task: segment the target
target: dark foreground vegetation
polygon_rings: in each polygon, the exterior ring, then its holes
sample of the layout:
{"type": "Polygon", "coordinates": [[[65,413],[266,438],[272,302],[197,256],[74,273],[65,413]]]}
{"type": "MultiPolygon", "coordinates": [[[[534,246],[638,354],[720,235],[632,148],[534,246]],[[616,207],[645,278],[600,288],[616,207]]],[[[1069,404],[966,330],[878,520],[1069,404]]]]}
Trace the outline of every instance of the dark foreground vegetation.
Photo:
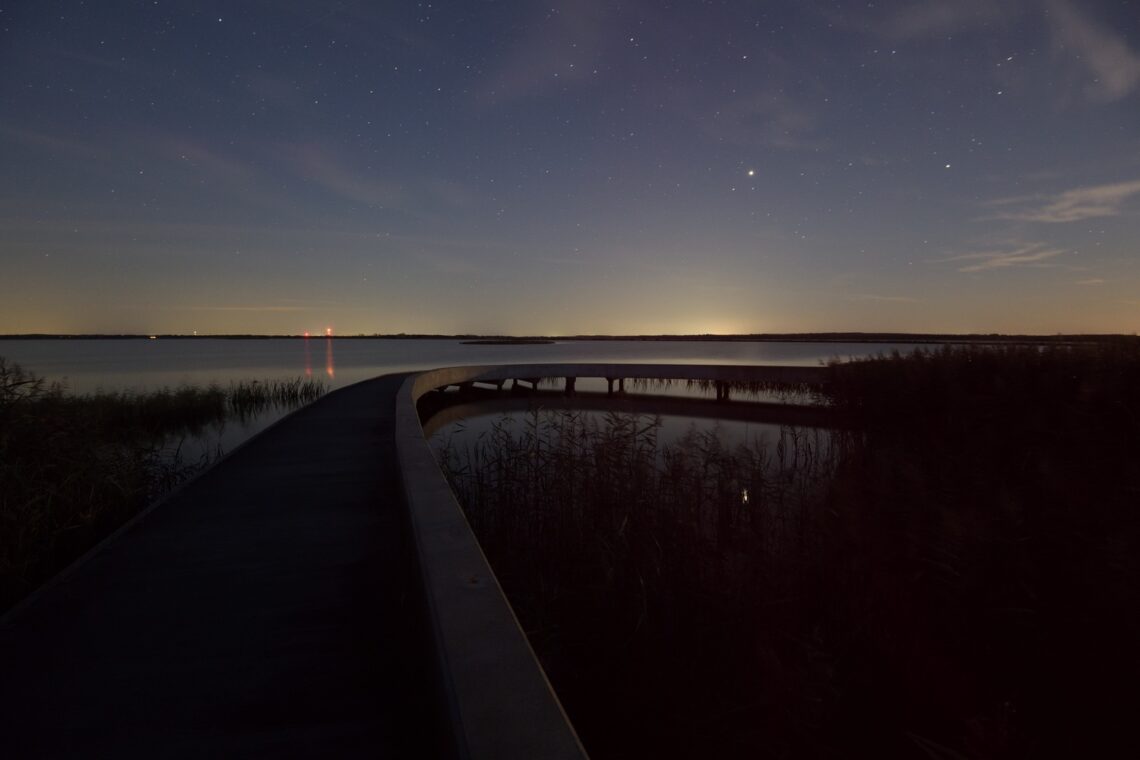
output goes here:
{"type": "Polygon", "coordinates": [[[183,443],[217,431],[228,420],[250,418],[271,407],[288,408],[314,400],[325,391],[321,384],[306,380],[234,383],[227,387],[185,387],[143,393],[109,392],[70,396],[59,384],[49,384],[0,358],[0,611],[5,609],[83,553],[150,502],[210,463],[220,452],[185,456],[183,443]]]}
{"type": "Polygon", "coordinates": [[[778,439],[728,447],[714,433],[695,431],[677,443],[662,443],[654,417],[613,415],[601,421],[576,414],[536,411],[523,422],[505,420],[471,448],[445,451],[442,459],[468,517],[592,757],[963,757],[1136,756],[1140,746],[1133,722],[1140,699],[1140,344],[1119,341],[1091,346],[954,348],[833,366],[827,396],[839,424],[831,433],[786,427],[778,439]]]}

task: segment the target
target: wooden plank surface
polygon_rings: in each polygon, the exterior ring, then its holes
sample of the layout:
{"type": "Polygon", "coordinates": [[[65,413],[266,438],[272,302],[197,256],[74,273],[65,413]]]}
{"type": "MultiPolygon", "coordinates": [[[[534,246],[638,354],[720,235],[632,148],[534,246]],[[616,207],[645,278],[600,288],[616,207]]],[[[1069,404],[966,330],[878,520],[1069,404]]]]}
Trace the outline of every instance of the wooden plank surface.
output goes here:
{"type": "Polygon", "coordinates": [[[431,756],[436,739],[426,651],[393,445],[392,418],[401,376],[387,376],[336,391],[256,437],[33,597],[0,624],[0,754],[7,757],[431,756]]]}

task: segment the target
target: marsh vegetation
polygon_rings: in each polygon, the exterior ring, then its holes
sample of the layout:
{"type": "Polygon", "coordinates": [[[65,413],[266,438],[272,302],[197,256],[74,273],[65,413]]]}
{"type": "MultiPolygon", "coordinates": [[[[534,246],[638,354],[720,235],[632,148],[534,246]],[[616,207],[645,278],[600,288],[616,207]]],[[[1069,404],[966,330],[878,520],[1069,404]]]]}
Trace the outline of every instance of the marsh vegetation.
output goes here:
{"type": "Polygon", "coordinates": [[[291,408],[312,401],[324,392],[323,384],[309,380],[232,382],[229,386],[183,387],[145,392],[101,392],[72,396],[61,385],[49,383],[0,358],[0,611],[6,608],[84,552],[150,502],[210,464],[221,452],[216,448],[203,450],[201,443],[231,420],[246,420],[270,408],[291,408]]]}
{"type": "Polygon", "coordinates": [[[789,427],[767,439],[727,445],[714,430],[694,429],[680,441],[662,442],[653,415],[595,416],[535,409],[523,419],[503,420],[474,443],[443,449],[440,462],[561,699],[593,757],[785,756],[1006,757],[1118,753],[1139,743],[1130,727],[1139,684],[1140,599],[1140,344],[1124,340],[1089,346],[958,347],[831,366],[826,395],[838,426],[829,431],[789,427]]]}

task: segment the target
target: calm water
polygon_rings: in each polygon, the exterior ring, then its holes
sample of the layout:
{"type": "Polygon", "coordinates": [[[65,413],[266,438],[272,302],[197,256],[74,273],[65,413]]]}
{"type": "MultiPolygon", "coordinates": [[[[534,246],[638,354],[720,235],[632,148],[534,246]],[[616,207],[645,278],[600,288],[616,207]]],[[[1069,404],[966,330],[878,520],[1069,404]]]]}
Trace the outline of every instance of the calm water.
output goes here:
{"type": "Polygon", "coordinates": [[[896,349],[909,350],[912,346],[896,344],[844,343],[740,343],[629,341],[573,341],[542,345],[465,345],[455,340],[414,340],[297,338],[264,340],[185,339],[181,340],[0,340],[0,355],[45,378],[65,382],[69,390],[79,393],[97,390],[149,389],[186,384],[228,383],[232,380],[283,379],[307,376],[324,379],[332,389],[387,373],[457,365],[544,362],[591,362],[769,364],[813,366],[829,359],[858,357],[896,349]]]}
{"type": "MultiPolygon", "coordinates": [[[[61,381],[70,392],[145,390],[183,385],[228,384],[232,381],[310,377],[323,380],[331,390],[387,373],[460,365],[547,362],[593,362],[816,365],[833,358],[845,359],[914,348],[906,344],[640,341],[572,341],[541,345],[469,345],[453,340],[330,339],[321,337],[305,339],[59,340],[0,340],[0,355],[51,381],[61,381]]],[[[177,442],[191,459],[207,452],[227,451],[284,416],[287,410],[270,410],[246,422],[231,421],[202,439],[177,442]]]]}
{"type": "MultiPolygon", "coordinates": [[[[790,427],[771,423],[684,417],[667,414],[657,415],[648,412],[636,414],[639,428],[656,423],[655,438],[661,447],[677,446],[687,434],[694,431],[712,435],[730,451],[743,444],[755,450],[773,446],[790,427]]],[[[491,450],[492,430],[496,427],[506,428],[513,438],[519,439],[536,420],[533,411],[487,413],[469,417],[442,427],[429,437],[429,443],[437,458],[446,447],[462,461],[477,447],[484,446],[491,450]]],[[[538,406],[538,424],[561,434],[557,412],[538,406]]],[[[603,429],[609,424],[605,412],[578,412],[603,429]]],[[[803,436],[814,436],[822,441],[828,435],[827,431],[803,427],[798,427],[803,436]]],[[[657,465],[661,465],[664,448],[659,448],[657,465]]]]}

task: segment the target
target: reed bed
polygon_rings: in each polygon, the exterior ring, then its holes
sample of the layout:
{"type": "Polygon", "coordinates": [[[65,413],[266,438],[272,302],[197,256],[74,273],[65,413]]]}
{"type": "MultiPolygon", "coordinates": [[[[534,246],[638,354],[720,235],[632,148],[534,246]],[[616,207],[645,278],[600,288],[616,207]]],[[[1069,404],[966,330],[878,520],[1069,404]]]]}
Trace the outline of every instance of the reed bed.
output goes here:
{"type": "Polygon", "coordinates": [[[291,408],[315,399],[324,391],[323,385],[308,380],[235,382],[228,386],[184,387],[143,392],[103,392],[72,396],[59,384],[50,384],[0,357],[0,610],[6,608],[62,568],[149,503],[209,465],[222,453],[215,447],[188,457],[186,441],[207,439],[231,419],[247,420],[268,408],[291,408]]]}
{"type": "Polygon", "coordinates": [[[295,408],[314,401],[326,392],[327,388],[321,381],[308,378],[295,378],[290,380],[250,381],[232,382],[225,392],[228,410],[231,415],[243,419],[252,417],[271,407],[286,408],[295,408]]]}
{"type": "Polygon", "coordinates": [[[592,756],[999,757],[1135,755],[1140,745],[1131,723],[1140,692],[1140,419],[1140,342],[1122,340],[1088,345],[953,347],[833,365],[825,392],[841,427],[829,433],[787,429],[773,439],[729,447],[712,432],[695,430],[674,445],[660,442],[653,417],[611,415],[603,419],[537,410],[524,419],[504,420],[474,444],[444,450],[441,462],[554,685],[592,756]]]}
{"type": "Polygon", "coordinates": [[[478,537],[592,756],[726,756],[743,739],[736,727],[742,711],[751,715],[758,653],[785,648],[786,624],[766,615],[772,599],[787,599],[799,585],[796,568],[815,550],[811,520],[838,463],[838,439],[826,431],[784,427],[772,440],[756,439],[734,447],[726,445],[717,431],[692,429],[673,444],[659,440],[660,420],[651,415],[609,414],[603,416],[535,409],[523,419],[505,418],[472,445],[444,445],[438,455],[478,537]],[[741,648],[740,626],[752,629],[747,645],[741,648]]]}

